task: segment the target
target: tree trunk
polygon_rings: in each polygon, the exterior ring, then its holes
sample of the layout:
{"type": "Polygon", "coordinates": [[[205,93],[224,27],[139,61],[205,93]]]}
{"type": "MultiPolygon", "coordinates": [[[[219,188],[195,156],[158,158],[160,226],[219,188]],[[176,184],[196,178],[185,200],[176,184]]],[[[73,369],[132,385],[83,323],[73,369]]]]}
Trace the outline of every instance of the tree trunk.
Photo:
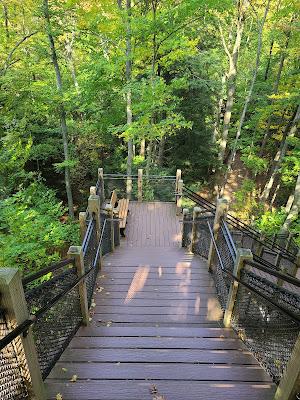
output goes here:
{"type": "Polygon", "coordinates": [[[145,151],[146,143],[145,139],[141,139],[140,144],[140,156],[145,157],[145,151]]]}
{"type": "Polygon", "coordinates": [[[79,85],[77,79],[75,66],[74,61],[73,49],[73,45],[75,38],[75,34],[73,31],[70,39],[69,37],[66,41],[66,45],[65,45],[67,61],[68,61],[74,85],[77,93],[79,93],[79,85]]]}
{"type": "Polygon", "coordinates": [[[224,104],[224,102],[223,89],[226,83],[226,75],[225,73],[222,77],[221,84],[222,82],[222,94],[219,100],[217,110],[216,108],[214,127],[213,138],[213,142],[216,143],[217,143],[220,138],[220,124],[222,111],[224,104]]]}
{"type": "Polygon", "coordinates": [[[261,196],[261,200],[265,202],[265,201],[269,200],[268,199],[276,177],[287,150],[288,148],[288,143],[287,138],[295,135],[297,128],[297,124],[300,118],[300,105],[299,105],[295,114],[290,122],[287,126],[283,134],[283,138],[279,149],[276,154],[274,159],[270,177],[266,183],[263,191],[261,196]]]}
{"type": "Polygon", "coordinates": [[[231,54],[226,44],[221,29],[222,40],[226,54],[227,54],[229,61],[228,81],[227,98],[225,112],[224,117],[223,128],[220,146],[219,159],[222,163],[224,161],[225,153],[227,145],[227,141],[229,130],[232,111],[233,106],[236,87],[237,68],[239,53],[241,42],[244,25],[244,16],[245,12],[244,7],[246,0],[241,1],[243,2],[238,2],[238,16],[236,24],[236,33],[235,42],[231,54]]]}
{"type": "Polygon", "coordinates": [[[3,11],[4,17],[5,31],[7,42],[9,39],[10,35],[9,28],[9,24],[8,11],[6,3],[3,3],[3,11]]]}
{"type": "Polygon", "coordinates": [[[147,152],[147,156],[146,169],[146,177],[149,177],[151,164],[152,162],[152,154],[153,144],[152,140],[149,140],[147,152]]]}
{"type": "Polygon", "coordinates": [[[164,136],[163,136],[160,141],[159,144],[158,157],[157,162],[158,160],[158,166],[162,167],[163,166],[164,158],[164,154],[166,141],[166,137],[164,136]]]}
{"type": "Polygon", "coordinates": [[[251,82],[247,96],[244,105],[240,119],[239,124],[234,143],[232,152],[230,158],[228,162],[227,170],[225,175],[224,184],[224,188],[227,182],[227,177],[236,156],[237,148],[238,141],[241,135],[242,128],[244,123],[249,104],[252,98],[254,87],[256,80],[259,66],[262,47],[262,42],[263,30],[269,9],[270,4],[270,0],[268,0],[262,20],[259,26],[258,36],[258,40],[255,65],[252,76],[251,82]]]}
{"type": "Polygon", "coordinates": [[[299,172],[294,193],[294,199],[293,204],[291,208],[283,225],[282,229],[283,231],[287,231],[290,227],[291,223],[297,218],[299,214],[300,202],[300,172],[299,172]]]}
{"type": "MultiPolygon", "coordinates": [[[[128,89],[126,95],[126,104],[127,124],[128,128],[132,123],[132,97],[130,83],[131,85],[132,73],[132,59],[131,36],[131,0],[126,0],[126,9],[127,13],[126,18],[126,81],[128,89]]],[[[130,137],[128,140],[127,161],[127,198],[131,199],[132,189],[132,182],[131,178],[132,172],[133,150],[133,141],[130,137]]]]}
{"type": "MultiPolygon", "coordinates": [[[[273,94],[277,96],[281,76],[284,65],[284,62],[286,57],[291,31],[290,29],[288,33],[287,32],[285,47],[281,54],[278,71],[277,74],[273,90],[273,94]]],[[[259,156],[261,157],[263,156],[266,145],[271,135],[271,131],[272,115],[270,115],[267,122],[267,126],[266,130],[260,149],[259,156]]],[[[274,99],[272,99],[270,103],[271,106],[274,103],[274,99]]]]}
{"type": "MultiPolygon", "coordinates": [[[[59,111],[60,117],[62,137],[63,141],[64,157],[65,162],[69,162],[68,137],[68,131],[66,121],[66,114],[63,101],[63,93],[62,80],[59,66],[56,52],[54,40],[51,32],[51,28],[49,12],[48,0],[43,0],[44,12],[44,16],[46,24],[46,29],[51,51],[52,62],[55,70],[57,87],[60,97],[59,111]]],[[[74,219],[74,212],[72,192],[71,188],[70,175],[70,170],[68,166],[65,166],[65,181],[66,191],[68,202],[69,216],[74,219]]]]}
{"type": "Polygon", "coordinates": [[[266,68],[264,76],[264,77],[265,82],[268,78],[270,67],[272,55],[273,52],[274,40],[272,40],[270,46],[269,55],[266,68]]]}
{"type": "Polygon", "coordinates": [[[291,193],[286,204],[285,208],[285,212],[288,213],[289,213],[293,204],[294,200],[294,193],[291,193]]]}

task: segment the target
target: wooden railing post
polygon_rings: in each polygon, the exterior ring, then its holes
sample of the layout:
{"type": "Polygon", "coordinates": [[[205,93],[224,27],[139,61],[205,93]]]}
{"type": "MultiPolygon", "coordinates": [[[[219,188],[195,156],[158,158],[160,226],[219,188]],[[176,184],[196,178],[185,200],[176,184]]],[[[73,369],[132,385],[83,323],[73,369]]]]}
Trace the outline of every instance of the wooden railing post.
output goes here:
{"type": "Polygon", "coordinates": [[[114,230],[113,213],[113,208],[110,204],[106,206],[106,210],[108,218],[109,219],[111,220],[110,224],[111,228],[111,251],[114,251],[115,246],[114,239],[114,230]]]}
{"type": "MultiPolygon", "coordinates": [[[[22,323],[29,318],[29,314],[22,285],[21,274],[19,270],[12,268],[0,268],[0,290],[1,296],[0,301],[1,307],[5,312],[6,319],[8,324],[8,328],[12,330],[18,325],[22,323]]],[[[26,336],[20,335],[16,340],[20,341],[21,345],[15,346],[16,351],[18,351],[17,360],[18,366],[30,394],[30,399],[39,400],[44,400],[47,398],[39,364],[31,327],[30,327],[26,336]]]]}
{"type": "Polygon", "coordinates": [[[126,187],[127,199],[131,200],[132,192],[132,178],[131,176],[127,176],[126,181],[126,187]]]}
{"type": "Polygon", "coordinates": [[[183,187],[183,180],[180,179],[178,182],[178,186],[176,194],[176,214],[177,216],[181,214],[182,203],[183,187]]]}
{"type": "MultiPolygon", "coordinates": [[[[84,278],[79,284],[78,286],[80,299],[80,303],[81,311],[83,319],[83,324],[87,326],[89,323],[88,297],[87,292],[86,281],[84,278]]],[[[81,277],[85,272],[84,261],[82,247],[80,246],[70,246],[70,247],[68,251],[68,255],[69,257],[74,259],[78,277],[81,277]]]]}
{"type": "Polygon", "coordinates": [[[193,252],[194,246],[196,242],[197,232],[197,221],[199,217],[201,214],[201,208],[199,207],[194,207],[193,212],[193,217],[192,232],[191,243],[191,247],[190,251],[193,252]]]}
{"type": "Polygon", "coordinates": [[[88,203],[88,210],[90,214],[95,216],[96,224],[96,228],[98,241],[100,238],[101,231],[100,214],[100,197],[97,195],[92,194],[89,196],[88,203]]]}
{"type": "MultiPolygon", "coordinates": [[[[182,178],[182,171],[179,169],[177,169],[176,174],[175,192],[177,195],[178,189],[178,184],[179,180],[183,179],[182,178]]],[[[175,196],[175,203],[176,201],[177,199],[175,194],[175,196]]]]}
{"type": "Polygon", "coordinates": [[[104,175],[103,168],[99,168],[98,171],[99,189],[100,202],[100,206],[102,209],[105,202],[104,181],[104,175]]]}
{"type": "MultiPolygon", "coordinates": [[[[226,328],[231,326],[231,319],[234,306],[238,290],[239,283],[237,281],[233,280],[231,283],[227,302],[226,306],[226,310],[225,310],[223,323],[226,328]]],[[[238,248],[236,258],[234,266],[233,274],[239,279],[242,270],[245,264],[245,261],[252,261],[253,257],[252,253],[250,249],[238,248]]]]}
{"type": "MultiPolygon", "coordinates": [[[[217,200],[217,204],[216,208],[214,221],[213,228],[213,232],[215,240],[217,241],[218,233],[220,228],[221,218],[226,215],[228,208],[228,202],[225,198],[221,198],[217,200]]],[[[215,255],[215,250],[214,245],[212,240],[211,239],[210,246],[208,256],[208,267],[209,271],[211,270],[215,255]]]]}
{"type": "Polygon", "coordinates": [[[90,189],[90,195],[97,195],[96,190],[96,186],[91,186],[90,189]]]}
{"type": "Polygon", "coordinates": [[[84,239],[86,232],[87,227],[86,226],[86,216],[87,218],[86,212],[81,212],[80,211],[79,216],[80,233],[81,243],[82,243],[84,239]]]}
{"type": "Polygon", "coordinates": [[[142,202],[143,196],[143,169],[138,169],[138,202],[142,202]]]}
{"type": "Polygon", "coordinates": [[[274,400],[294,400],[299,398],[300,392],[300,361],[299,363],[300,357],[300,334],[299,334],[292,353],[280,382],[275,393],[274,400]]]}

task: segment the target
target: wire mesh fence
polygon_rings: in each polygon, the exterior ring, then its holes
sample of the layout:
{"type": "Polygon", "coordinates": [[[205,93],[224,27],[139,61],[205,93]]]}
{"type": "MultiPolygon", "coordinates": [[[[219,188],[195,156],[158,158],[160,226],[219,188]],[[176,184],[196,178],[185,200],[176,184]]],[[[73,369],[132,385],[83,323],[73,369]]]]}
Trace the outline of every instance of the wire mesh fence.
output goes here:
{"type": "MultiPolygon", "coordinates": [[[[26,366],[26,362],[24,363],[25,358],[20,336],[18,337],[0,351],[0,396],[1,400],[29,400],[29,395],[27,387],[28,381],[28,372],[26,366]]],[[[0,338],[2,338],[9,334],[12,330],[3,310],[0,310],[0,338]]]]}
{"type": "Polygon", "coordinates": [[[205,258],[208,258],[208,256],[210,245],[211,238],[210,237],[210,233],[208,225],[213,226],[214,216],[211,212],[207,214],[195,219],[193,223],[194,229],[194,233],[193,244],[192,249],[193,253],[197,254],[205,258]]]}
{"type": "Polygon", "coordinates": [[[296,314],[300,317],[300,296],[295,293],[290,292],[253,273],[243,270],[241,274],[241,282],[247,284],[252,290],[240,283],[235,303],[231,320],[231,324],[241,338],[270,375],[275,382],[279,383],[293,350],[300,331],[300,323],[296,321],[278,307],[279,306],[286,310],[296,314]]]}
{"type": "MultiPolygon", "coordinates": [[[[40,366],[43,379],[47,376],[77,330],[82,320],[79,294],[77,286],[72,291],[63,296],[57,303],[52,306],[37,320],[33,326],[33,334],[36,346],[40,366]]],[[[77,278],[77,272],[75,267],[67,268],[67,269],[39,285],[27,291],[25,286],[25,296],[30,314],[34,314],[39,310],[49,305],[55,297],[64,292],[77,278]]]]}

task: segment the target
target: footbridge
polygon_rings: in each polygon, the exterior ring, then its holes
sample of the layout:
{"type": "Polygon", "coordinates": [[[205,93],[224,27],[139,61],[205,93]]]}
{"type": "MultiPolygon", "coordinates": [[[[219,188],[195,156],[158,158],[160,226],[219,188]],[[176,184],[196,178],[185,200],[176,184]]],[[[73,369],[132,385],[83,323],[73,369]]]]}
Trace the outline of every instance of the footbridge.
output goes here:
{"type": "Polygon", "coordinates": [[[8,269],[0,271],[0,349],[0,399],[103,400],[235,400],[297,400],[300,390],[300,288],[297,250],[291,240],[268,238],[228,213],[228,203],[223,198],[213,204],[184,186],[179,170],[175,177],[143,176],[141,170],[137,176],[126,177],[119,174],[104,174],[101,168],[96,186],[91,188],[87,211],[80,213],[81,246],[71,246],[67,258],[32,275],[22,277],[19,271],[8,269]],[[112,190],[120,198],[130,197],[124,238],[120,236],[118,202],[112,206],[110,200],[112,190]]]}

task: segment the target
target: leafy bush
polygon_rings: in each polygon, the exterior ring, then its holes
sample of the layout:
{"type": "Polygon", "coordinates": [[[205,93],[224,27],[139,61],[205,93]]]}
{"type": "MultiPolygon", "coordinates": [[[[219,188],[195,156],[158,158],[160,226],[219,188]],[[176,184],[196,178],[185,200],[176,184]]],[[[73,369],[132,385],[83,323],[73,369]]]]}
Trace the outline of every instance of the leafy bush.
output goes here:
{"type": "Polygon", "coordinates": [[[282,210],[277,210],[267,211],[262,214],[259,219],[255,221],[255,224],[257,228],[268,236],[271,236],[279,232],[283,224],[286,217],[286,214],[283,208],[282,210]]]}
{"type": "Polygon", "coordinates": [[[76,224],[70,221],[64,215],[66,211],[61,202],[58,201],[53,190],[46,188],[41,182],[34,182],[29,187],[21,190],[7,199],[0,201],[0,267],[14,267],[23,270],[25,274],[34,272],[59,259],[69,243],[78,244],[78,228],[76,224]]]}

